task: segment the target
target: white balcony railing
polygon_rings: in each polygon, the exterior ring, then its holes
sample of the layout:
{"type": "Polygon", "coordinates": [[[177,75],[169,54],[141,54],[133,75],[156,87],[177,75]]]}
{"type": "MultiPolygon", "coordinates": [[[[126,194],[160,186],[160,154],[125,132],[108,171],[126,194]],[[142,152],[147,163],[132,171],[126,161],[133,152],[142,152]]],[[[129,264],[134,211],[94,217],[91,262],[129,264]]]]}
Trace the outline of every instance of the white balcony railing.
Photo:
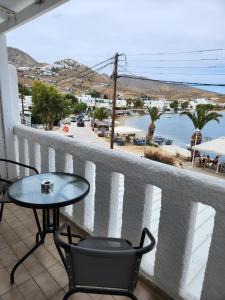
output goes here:
{"type": "Polygon", "coordinates": [[[143,261],[142,272],[154,283],[176,299],[225,299],[225,291],[223,282],[225,277],[225,188],[224,181],[151,161],[134,155],[99,147],[52,133],[43,132],[23,126],[15,126],[14,130],[17,158],[22,162],[36,166],[40,172],[54,171],[73,172],[86,177],[91,184],[91,191],[85,200],[72,206],[65,208],[63,212],[72,218],[74,222],[96,235],[124,236],[134,242],[138,241],[143,226],[148,226],[157,239],[156,250],[143,261]]]}

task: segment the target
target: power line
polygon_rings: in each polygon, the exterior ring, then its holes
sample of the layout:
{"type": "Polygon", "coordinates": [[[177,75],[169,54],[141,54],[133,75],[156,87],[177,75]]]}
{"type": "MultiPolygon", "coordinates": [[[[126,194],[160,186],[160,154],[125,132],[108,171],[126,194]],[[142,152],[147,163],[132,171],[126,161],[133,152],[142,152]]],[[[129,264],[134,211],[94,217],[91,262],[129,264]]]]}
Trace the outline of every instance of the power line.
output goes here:
{"type": "Polygon", "coordinates": [[[82,76],[76,78],[74,79],[78,79],[77,80],[85,77],[91,75],[89,74],[96,73],[98,71],[100,71],[107,67],[108,66],[114,64],[111,62],[107,64],[106,64],[103,66],[95,70],[88,71],[90,72],[86,74],[85,74],[82,76]]]}
{"type": "Polygon", "coordinates": [[[193,61],[191,62],[198,61],[220,61],[225,60],[225,58],[200,58],[198,59],[158,59],[150,60],[152,59],[146,60],[142,60],[132,59],[128,61],[137,62],[186,62],[193,61]]]}
{"type": "MultiPolygon", "coordinates": [[[[73,78],[77,80],[78,80],[88,76],[92,74],[98,72],[96,71],[101,71],[102,70],[108,66],[112,64],[113,63],[109,63],[95,70],[90,71],[89,73],[77,78],[73,78]]],[[[78,85],[77,88],[79,88],[85,83],[82,83],[78,85]]]]}
{"type": "Polygon", "coordinates": [[[91,71],[89,70],[92,69],[93,69],[98,66],[104,63],[113,59],[113,57],[110,58],[96,64],[94,66],[88,67],[90,68],[88,70],[84,70],[75,74],[76,75],[77,75],[91,71]]]}
{"type": "Polygon", "coordinates": [[[128,56],[152,56],[169,55],[186,54],[202,53],[207,52],[212,52],[225,51],[225,48],[219,48],[215,49],[208,49],[196,50],[184,51],[168,52],[163,52],[143,53],[131,54],[126,55],[128,56]]]}
{"type": "Polygon", "coordinates": [[[191,68],[204,69],[212,69],[221,68],[225,68],[225,65],[221,65],[215,66],[217,65],[207,66],[147,66],[135,65],[137,66],[133,65],[129,65],[129,67],[137,68],[138,67],[144,68],[157,69],[182,69],[189,68],[187,69],[191,68]]]}
{"type": "MultiPolygon", "coordinates": [[[[151,72],[144,72],[146,74],[162,75],[183,75],[187,76],[185,75],[192,76],[225,76],[225,73],[185,73],[181,72],[183,73],[167,72],[157,72],[159,73],[151,72]]],[[[143,74],[143,72],[141,73],[143,74]]]]}
{"type": "Polygon", "coordinates": [[[160,83],[169,84],[179,85],[183,84],[183,85],[200,86],[218,86],[225,87],[225,84],[207,83],[203,83],[189,82],[179,81],[181,82],[175,81],[171,81],[165,80],[167,81],[152,79],[148,78],[139,76],[131,75],[122,74],[117,76],[120,78],[124,78],[137,79],[147,81],[152,81],[160,83]]]}

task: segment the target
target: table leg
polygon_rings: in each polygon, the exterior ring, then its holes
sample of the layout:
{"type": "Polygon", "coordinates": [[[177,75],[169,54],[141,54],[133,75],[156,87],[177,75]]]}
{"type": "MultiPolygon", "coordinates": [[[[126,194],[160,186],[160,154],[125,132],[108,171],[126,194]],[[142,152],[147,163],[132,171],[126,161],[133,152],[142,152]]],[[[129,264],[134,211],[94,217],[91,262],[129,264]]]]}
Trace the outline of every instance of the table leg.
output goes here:
{"type": "Polygon", "coordinates": [[[34,214],[38,229],[38,231],[36,235],[36,244],[15,264],[11,272],[10,277],[10,281],[12,285],[14,282],[15,272],[19,265],[23,263],[38,247],[44,243],[45,238],[46,234],[50,233],[54,233],[54,231],[58,229],[59,225],[59,208],[53,208],[52,211],[52,224],[50,221],[50,213],[49,209],[43,209],[42,212],[42,229],[41,227],[37,213],[35,209],[34,210],[34,214]]]}
{"type": "Polygon", "coordinates": [[[10,283],[13,284],[14,282],[14,277],[16,269],[18,268],[21,263],[23,263],[24,260],[30,256],[28,255],[31,255],[40,245],[44,243],[44,239],[40,238],[42,239],[37,243],[17,262],[14,266],[10,274],[10,283]]]}

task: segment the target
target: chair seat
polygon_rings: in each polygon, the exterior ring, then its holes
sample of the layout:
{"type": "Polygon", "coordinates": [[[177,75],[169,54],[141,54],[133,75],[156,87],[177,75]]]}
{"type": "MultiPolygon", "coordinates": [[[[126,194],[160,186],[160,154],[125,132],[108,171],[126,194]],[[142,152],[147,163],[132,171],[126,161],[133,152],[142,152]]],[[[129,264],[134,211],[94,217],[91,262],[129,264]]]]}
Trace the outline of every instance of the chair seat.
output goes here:
{"type": "Polygon", "coordinates": [[[119,251],[124,250],[129,250],[133,248],[132,244],[128,241],[124,239],[114,238],[93,237],[88,237],[90,236],[87,237],[79,242],[78,245],[83,248],[101,250],[119,251]]]}

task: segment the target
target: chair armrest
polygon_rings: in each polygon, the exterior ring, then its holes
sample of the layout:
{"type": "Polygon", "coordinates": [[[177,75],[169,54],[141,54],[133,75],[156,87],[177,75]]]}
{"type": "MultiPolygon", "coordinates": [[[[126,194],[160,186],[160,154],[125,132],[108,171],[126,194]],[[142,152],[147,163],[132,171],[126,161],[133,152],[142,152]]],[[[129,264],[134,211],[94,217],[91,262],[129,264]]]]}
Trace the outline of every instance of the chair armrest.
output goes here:
{"type": "Polygon", "coordinates": [[[71,249],[71,245],[77,245],[74,243],[72,243],[72,237],[74,237],[83,238],[80,236],[75,234],[71,234],[71,232],[70,225],[66,224],[63,224],[58,230],[54,232],[53,236],[55,244],[61,259],[67,272],[68,272],[66,259],[61,248],[63,248],[65,252],[69,253],[71,249]],[[68,243],[60,239],[60,235],[63,236],[67,236],[68,238],[68,243]]]}
{"type": "Polygon", "coordinates": [[[139,248],[136,251],[137,254],[141,254],[142,255],[149,252],[154,248],[155,244],[155,239],[148,229],[146,228],[144,228],[142,232],[139,248]],[[144,246],[144,243],[146,236],[149,238],[150,242],[151,243],[146,246],[144,246]]]}
{"type": "Polygon", "coordinates": [[[0,177],[0,181],[3,182],[10,184],[14,182],[12,181],[8,180],[1,178],[0,177]]]}
{"type": "Polygon", "coordinates": [[[25,164],[10,160],[2,158],[0,158],[0,162],[1,161],[14,164],[22,167],[27,168],[32,170],[37,174],[39,173],[37,169],[31,166],[25,164]]]}
{"type": "Polygon", "coordinates": [[[69,243],[69,244],[77,245],[77,244],[72,242],[72,238],[74,237],[77,238],[82,239],[82,235],[72,234],[71,231],[70,225],[66,224],[64,224],[54,233],[54,237],[55,237],[59,245],[64,248],[68,248],[69,245],[67,244],[69,243]],[[67,243],[60,239],[60,236],[67,236],[68,238],[68,242],[67,243]]]}

